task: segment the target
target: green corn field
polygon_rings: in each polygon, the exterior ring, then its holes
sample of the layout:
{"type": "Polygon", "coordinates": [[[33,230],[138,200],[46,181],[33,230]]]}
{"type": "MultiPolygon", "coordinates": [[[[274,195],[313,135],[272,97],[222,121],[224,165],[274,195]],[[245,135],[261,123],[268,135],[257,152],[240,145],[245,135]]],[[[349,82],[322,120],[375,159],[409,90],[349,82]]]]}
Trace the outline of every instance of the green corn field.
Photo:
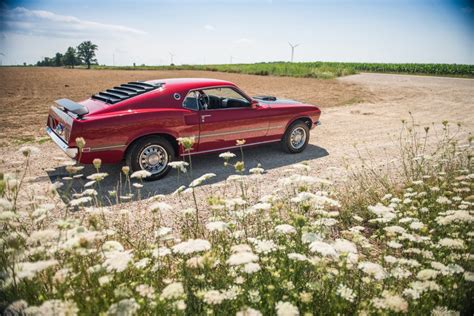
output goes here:
{"type": "Polygon", "coordinates": [[[266,63],[240,64],[193,65],[167,66],[122,66],[118,67],[102,66],[96,66],[96,69],[138,69],[161,70],[195,70],[212,71],[249,74],[266,76],[270,75],[275,76],[304,77],[310,78],[327,79],[364,72],[391,73],[425,75],[444,76],[474,78],[474,65],[452,64],[430,64],[408,63],[401,64],[391,63],[354,63],[332,62],[303,62],[299,63],[281,62],[270,62],[266,63]]]}

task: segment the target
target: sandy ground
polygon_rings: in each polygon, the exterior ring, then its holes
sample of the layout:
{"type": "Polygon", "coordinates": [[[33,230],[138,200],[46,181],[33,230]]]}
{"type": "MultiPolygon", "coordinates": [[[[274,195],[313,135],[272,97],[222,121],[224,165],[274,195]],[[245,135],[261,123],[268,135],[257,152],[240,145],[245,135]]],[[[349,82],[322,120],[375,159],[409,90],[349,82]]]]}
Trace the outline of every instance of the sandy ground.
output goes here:
{"type": "MultiPolygon", "coordinates": [[[[396,139],[401,127],[401,119],[408,119],[410,111],[419,126],[428,126],[432,123],[440,123],[444,120],[463,124],[465,133],[474,132],[474,80],[400,75],[370,74],[361,74],[338,79],[337,82],[327,83],[312,79],[301,79],[243,76],[212,73],[208,76],[218,77],[244,83],[249,77],[256,82],[262,82],[263,86],[251,87],[251,93],[265,93],[265,84],[279,85],[281,80],[296,87],[294,92],[286,90],[280,95],[297,99],[310,91],[304,84],[315,85],[326,84],[359,93],[359,99],[368,96],[365,101],[356,104],[334,107],[323,107],[322,124],[311,132],[311,139],[307,149],[302,154],[292,155],[283,153],[277,144],[245,150],[246,167],[251,168],[260,163],[268,171],[259,182],[263,194],[274,190],[275,180],[279,178],[290,165],[305,160],[312,168],[311,174],[322,177],[333,178],[343,174],[343,163],[357,161],[357,148],[375,161],[385,161],[396,155],[397,151],[396,139]]],[[[35,160],[28,179],[32,187],[44,188],[48,184],[65,175],[62,152],[49,142],[38,146],[42,152],[35,160]],[[56,169],[47,171],[50,167],[56,169]]],[[[211,183],[222,183],[231,172],[230,168],[224,169],[221,160],[214,154],[193,158],[193,178],[212,171],[218,175],[211,183]]],[[[169,194],[181,185],[189,183],[187,178],[177,179],[176,174],[173,170],[165,179],[145,184],[143,196],[154,194],[169,194]]],[[[21,154],[17,152],[18,146],[8,146],[0,148],[1,161],[0,169],[10,171],[21,165],[21,154]]],[[[106,190],[113,190],[118,180],[121,166],[107,166],[103,169],[110,174],[102,188],[106,190]]],[[[168,196],[164,199],[172,202],[172,197],[168,196]]],[[[36,119],[42,121],[44,117],[39,115],[36,119]]],[[[84,174],[92,172],[89,167],[84,174]]],[[[198,73],[207,77],[208,73],[198,73]]],[[[340,95],[348,95],[343,90],[340,95]]],[[[144,74],[138,73],[137,79],[144,74]]],[[[4,133],[5,126],[1,126],[4,133]]]]}

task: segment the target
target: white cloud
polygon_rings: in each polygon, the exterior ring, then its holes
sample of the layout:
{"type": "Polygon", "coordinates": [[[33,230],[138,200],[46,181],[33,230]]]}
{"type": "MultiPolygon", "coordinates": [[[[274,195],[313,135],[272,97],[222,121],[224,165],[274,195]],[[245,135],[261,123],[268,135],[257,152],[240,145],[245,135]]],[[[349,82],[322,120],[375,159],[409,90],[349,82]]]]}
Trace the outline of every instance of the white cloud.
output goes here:
{"type": "Polygon", "coordinates": [[[211,31],[215,30],[215,27],[212,25],[208,24],[204,26],[205,29],[209,31],[211,31]]]}
{"type": "Polygon", "coordinates": [[[108,24],[80,19],[76,17],[56,14],[50,11],[38,10],[32,10],[22,7],[2,10],[0,17],[3,21],[3,27],[6,31],[34,35],[39,35],[51,37],[74,37],[93,36],[97,37],[104,36],[110,36],[137,35],[146,34],[144,31],[120,25],[108,24]]]}

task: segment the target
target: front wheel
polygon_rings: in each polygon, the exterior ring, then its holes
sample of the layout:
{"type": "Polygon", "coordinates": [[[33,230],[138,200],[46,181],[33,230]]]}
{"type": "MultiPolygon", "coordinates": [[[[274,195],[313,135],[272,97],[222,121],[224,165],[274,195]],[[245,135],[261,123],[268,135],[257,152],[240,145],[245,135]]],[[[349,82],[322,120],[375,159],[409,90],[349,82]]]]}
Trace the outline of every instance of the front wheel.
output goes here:
{"type": "Polygon", "coordinates": [[[126,157],[126,162],[133,172],[141,170],[145,170],[151,173],[151,176],[143,179],[146,181],[151,181],[159,179],[165,176],[170,170],[169,162],[173,161],[175,158],[175,153],[171,144],[164,138],[157,136],[155,137],[148,137],[138,140],[129,150],[126,157]]]}
{"type": "Polygon", "coordinates": [[[285,133],[281,141],[282,146],[284,150],[290,153],[299,153],[303,151],[306,147],[309,141],[309,132],[310,132],[308,127],[305,123],[301,121],[297,121],[290,126],[285,133]]]}

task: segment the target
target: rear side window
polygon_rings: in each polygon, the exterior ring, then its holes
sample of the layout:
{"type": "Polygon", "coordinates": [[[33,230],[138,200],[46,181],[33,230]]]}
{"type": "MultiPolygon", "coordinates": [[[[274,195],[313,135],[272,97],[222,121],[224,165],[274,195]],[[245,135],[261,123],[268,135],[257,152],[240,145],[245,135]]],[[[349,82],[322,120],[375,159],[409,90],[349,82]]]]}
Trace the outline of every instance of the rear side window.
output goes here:
{"type": "Polygon", "coordinates": [[[184,101],[183,102],[183,107],[191,110],[195,110],[195,111],[199,110],[198,101],[197,99],[198,93],[197,91],[192,91],[188,93],[184,101]]]}

